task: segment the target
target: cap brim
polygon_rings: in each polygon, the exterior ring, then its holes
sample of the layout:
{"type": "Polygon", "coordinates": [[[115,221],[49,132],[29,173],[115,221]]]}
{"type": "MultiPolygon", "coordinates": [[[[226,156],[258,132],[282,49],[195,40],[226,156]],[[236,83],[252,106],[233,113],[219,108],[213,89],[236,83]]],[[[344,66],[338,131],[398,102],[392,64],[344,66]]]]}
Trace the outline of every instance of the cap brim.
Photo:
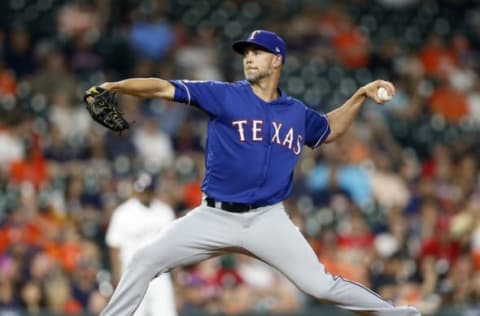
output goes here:
{"type": "Polygon", "coordinates": [[[247,47],[257,47],[268,52],[273,53],[274,53],[266,47],[254,41],[250,41],[242,40],[243,41],[238,41],[233,43],[232,46],[233,50],[242,55],[247,47]]]}

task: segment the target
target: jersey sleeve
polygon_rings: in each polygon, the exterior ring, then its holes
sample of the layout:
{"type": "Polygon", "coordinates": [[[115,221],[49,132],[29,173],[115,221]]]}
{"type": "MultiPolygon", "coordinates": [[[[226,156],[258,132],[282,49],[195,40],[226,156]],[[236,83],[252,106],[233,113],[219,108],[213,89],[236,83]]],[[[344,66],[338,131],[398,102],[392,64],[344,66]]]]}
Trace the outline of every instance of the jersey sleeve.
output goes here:
{"type": "Polygon", "coordinates": [[[108,228],[106,234],[106,244],[110,247],[115,248],[119,248],[123,246],[125,242],[125,233],[122,229],[127,223],[123,223],[123,218],[122,213],[120,209],[116,209],[113,213],[109,223],[108,228]]]}
{"type": "Polygon", "coordinates": [[[174,210],[170,207],[168,207],[168,212],[166,218],[167,216],[167,222],[170,223],[171,223],[176,219],[174,210]]]}
{"type": "Polygon", "coordinates": [[[319,113],[315,111],[310,108],[306,107],[305,133],[306,137],[305,144],[311,148],[315,148],[321,145],[327,138],[330,133],[330,128],[327,116],[324,114],[319,113]]]}
{"type": "Polygon", "coordinates": [[[200,81],[178,80],[172,80],[171,83],[175,86],[174,101],[196,106],[204,110],[212,115],[217,116],[221,114],[223,110],[224,103],[223,101],[227,86],[227,83],[215,81],[200,81]]]}

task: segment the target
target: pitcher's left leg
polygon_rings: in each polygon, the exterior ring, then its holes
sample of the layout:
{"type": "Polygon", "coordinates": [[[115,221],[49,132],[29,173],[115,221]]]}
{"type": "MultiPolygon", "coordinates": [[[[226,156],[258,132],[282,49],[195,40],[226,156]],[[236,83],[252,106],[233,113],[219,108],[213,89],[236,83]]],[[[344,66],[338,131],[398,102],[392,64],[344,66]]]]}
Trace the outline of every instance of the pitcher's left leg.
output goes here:
{"type": "Polygon", "coordinates": [[[255,256],[276,268],[295,284],[302,291],[320,300],[328,302],[361,315],[396,316],[418,316],[421,314],[412,306],[395,306],[367,288],[357,283],[345,280],[327,273],[308,243],[298,229],[292,222],[282,207],[278,207],[258,217],[253,225],[249,227],[245,234],[244,247],[255,256]]]}

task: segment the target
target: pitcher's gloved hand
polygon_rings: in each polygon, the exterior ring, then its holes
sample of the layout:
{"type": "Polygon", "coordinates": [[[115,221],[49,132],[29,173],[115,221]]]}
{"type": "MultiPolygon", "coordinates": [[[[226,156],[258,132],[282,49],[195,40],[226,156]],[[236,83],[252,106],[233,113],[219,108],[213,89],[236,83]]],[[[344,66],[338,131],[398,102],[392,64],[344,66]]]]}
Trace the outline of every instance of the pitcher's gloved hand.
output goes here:
{"type": "Polygon", "coordinates": [[[117,98],[115,93],[98,86],[94,86],[85,91],[84,100],[86,104],[86,107],[90,115],[95,121],[108,128],[114,131],[119,132],[129,128],[130,124],[125,119],[119,109],[117,98]]]}

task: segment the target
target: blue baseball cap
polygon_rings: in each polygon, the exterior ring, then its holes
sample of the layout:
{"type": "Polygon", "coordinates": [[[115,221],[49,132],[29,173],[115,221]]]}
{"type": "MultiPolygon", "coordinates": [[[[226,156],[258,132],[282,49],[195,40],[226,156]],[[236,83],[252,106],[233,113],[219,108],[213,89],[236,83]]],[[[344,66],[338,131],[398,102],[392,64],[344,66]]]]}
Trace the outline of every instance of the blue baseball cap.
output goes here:
{"type": "Polygon", "coordinates": [[[270,52],[274,54],[278,54],[282,56],[282,64],[284,64],[286,59],[286,45],[284,40],[279,36],[275,33],[270,31],[264,30],[254,30],[251,34],[247,40],[238,41],[233,43],[232,46],[233,49],[240,54],[244,53],[246,47],[252,45],[257,46],[270,52]]]}

